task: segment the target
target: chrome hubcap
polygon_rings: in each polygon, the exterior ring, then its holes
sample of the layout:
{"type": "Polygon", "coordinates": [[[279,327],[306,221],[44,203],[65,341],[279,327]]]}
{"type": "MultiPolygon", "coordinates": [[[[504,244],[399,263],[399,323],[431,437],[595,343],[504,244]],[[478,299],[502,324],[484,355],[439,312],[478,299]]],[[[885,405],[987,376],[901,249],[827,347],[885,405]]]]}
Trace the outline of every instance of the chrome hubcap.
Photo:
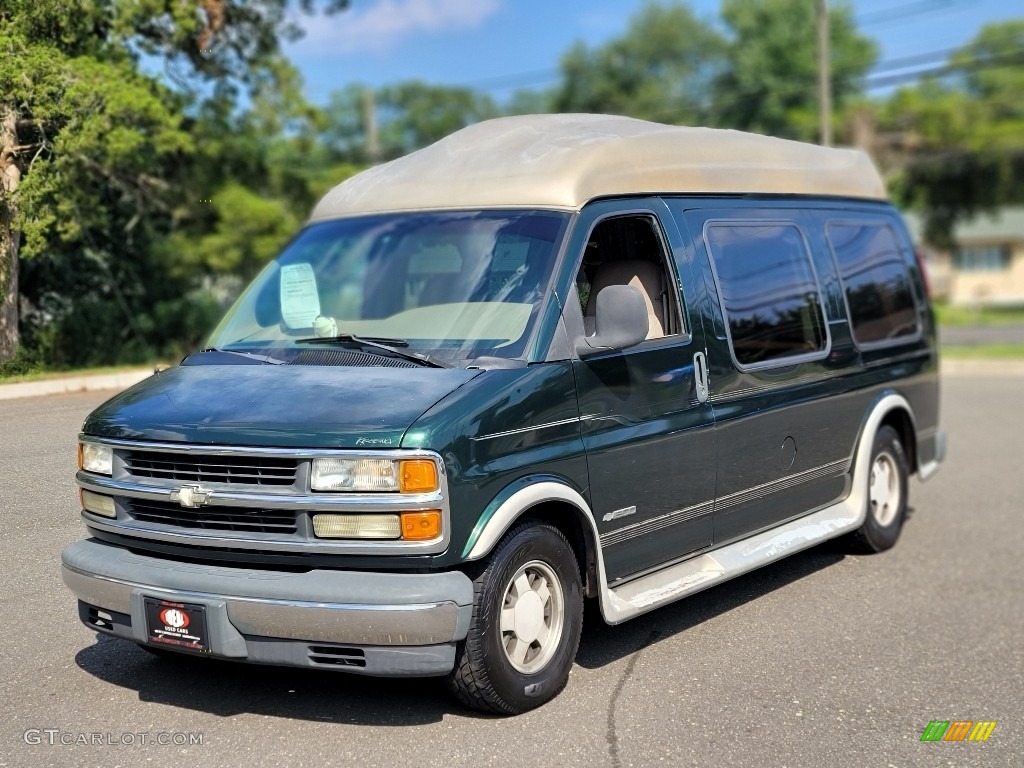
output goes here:
{"type": "Polygon", "coordinates": [[[536,674],[549,663],[559,644],[564,622],[564,599],[560,581],[548,565],[539,561],[531,561],[521,567],[506,586],[500,618],[501,643],[507,659],[516,670],[525,674],[536,674]]]}
{"type": "Polygon", "coordinates": [[[897,466],[893,457],[889,453],[883,452],[876,457],[871,469],[869,495],[871,513],[881,526],[889,526],[895,518],[900,507],[901,499],[901,491],[897,466]]]}

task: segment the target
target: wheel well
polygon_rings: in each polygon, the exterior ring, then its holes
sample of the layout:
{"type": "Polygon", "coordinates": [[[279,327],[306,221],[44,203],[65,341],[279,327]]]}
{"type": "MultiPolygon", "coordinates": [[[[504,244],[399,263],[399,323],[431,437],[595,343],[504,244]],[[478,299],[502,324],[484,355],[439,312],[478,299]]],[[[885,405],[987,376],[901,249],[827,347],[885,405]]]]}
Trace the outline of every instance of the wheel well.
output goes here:
{"type": "Polygon", "coordinates": [[[917,452],[916,437],[913,423],[907,411],[902,408],[896,408],[886,414],[880,426],[891,426],[899,436],[901,444],[906,452],[909,465],[910,474],[917,473],[917,452]]]}
{"type": "Polygon", "coordinates": [[[584,513],[571,504],[558,501],[548,501],[533,506],[524,511],[519,520],[531,520],[548,524],[562,532],[571,545],[578,564],[584,584],[584,596],[589,597],[597,597],[599,581],[597,573],[597,545],[590,527],[582,517],[584,513]]]}

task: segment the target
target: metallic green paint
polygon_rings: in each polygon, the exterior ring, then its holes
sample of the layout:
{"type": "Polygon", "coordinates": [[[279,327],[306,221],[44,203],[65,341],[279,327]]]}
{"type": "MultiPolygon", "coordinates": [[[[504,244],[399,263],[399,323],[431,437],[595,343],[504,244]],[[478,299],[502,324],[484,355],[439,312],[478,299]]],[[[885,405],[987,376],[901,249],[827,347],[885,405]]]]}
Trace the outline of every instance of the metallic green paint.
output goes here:
{"type": "Polygon", "coordinates": [[[481,372],[467,369],[330,367],[271,365],[192,365],[174,367],[147,379],[106,402],[89,415],[83,429],[86,434],[117,438],[207,444],[317,448],[355,448],[361,439],[376,441],[372,447],[398,447],[405,432],[424,411],[481,372]]]}

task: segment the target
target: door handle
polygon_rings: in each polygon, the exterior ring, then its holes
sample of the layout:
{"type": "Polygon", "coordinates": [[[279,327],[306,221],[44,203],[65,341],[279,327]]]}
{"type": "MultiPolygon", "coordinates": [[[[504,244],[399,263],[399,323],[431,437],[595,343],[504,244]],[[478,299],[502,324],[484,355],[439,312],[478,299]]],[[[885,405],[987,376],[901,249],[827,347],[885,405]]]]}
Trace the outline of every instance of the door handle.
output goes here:
{"type": "Polygon", "coordinates": [[[709,378],[706,358],[704,352],[696,352],[693,359],[694,365],[695,385],[698,402],[702,404],[708,400],[709,394],[709,378]]]}

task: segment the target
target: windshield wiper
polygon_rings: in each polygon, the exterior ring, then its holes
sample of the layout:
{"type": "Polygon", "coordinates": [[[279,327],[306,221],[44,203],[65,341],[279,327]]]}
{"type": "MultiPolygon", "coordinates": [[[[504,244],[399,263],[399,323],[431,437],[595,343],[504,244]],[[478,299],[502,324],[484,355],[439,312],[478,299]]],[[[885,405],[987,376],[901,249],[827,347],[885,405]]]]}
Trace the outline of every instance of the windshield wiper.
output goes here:
{"type": "Polygon", "coordinates": [[[236,350],[210,347],[200,349],[200,353],[215,353],[236,355],[248,358],[252,360],[268,364],[277,365],[284,364],[285,361],[266,355],[258,355],[253,353],[236,350]]]}
{"type": "Polygon", "coordinates": [[[427,366],[445,368],[453,368],[451,364],[438,358],[425,354],[397,348],[397,346],[408,346],[408,341],[400,339],[368,338],[348,333],[343,333],[333,336],[305,338],[296,340],[296,344],[312,344],[316,343],[337,344],[353,343],[366,348],[383,351],[395,356],[427,366]]]}

